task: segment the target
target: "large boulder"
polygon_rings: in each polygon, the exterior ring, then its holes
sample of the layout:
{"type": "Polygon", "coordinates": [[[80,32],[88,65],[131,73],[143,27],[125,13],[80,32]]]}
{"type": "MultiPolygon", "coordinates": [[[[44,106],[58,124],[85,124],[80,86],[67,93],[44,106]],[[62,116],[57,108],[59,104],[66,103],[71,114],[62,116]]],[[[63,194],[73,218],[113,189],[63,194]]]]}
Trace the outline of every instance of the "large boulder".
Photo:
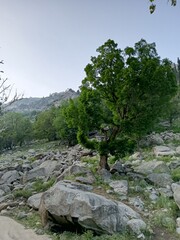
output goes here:
{"type": "Polygon", "coordinates": [[[154,148],[154,153],[156,157],[161,156],[171,156],[175,155],[175,151],[170,148],[171,147],[163,146],[157,146],[155,147],[154,148]]]}
{"type": "Polygon", "coordinates": [[[39,167],[40,168],[44,168],[44,171],[46,176],[50,176],[55,169],[57,165],[57,161],[55,160],[46,160],[48,161],[44,161],[39,167]]]}
{"type": "Polygon", "coordinates": [[[134,170],[139,173],[145,174],[158,173],[170,173],[170,170],[166,164],[162,161],[153,160],[151,161],[145,162],[147,161],[142,162],[139,166],[135,167],[134,170]]]}
{"type": "Polygon", "coordinates": [[[170,185],[174,182],[173,181],[170,174],[162,173],[151,173],[153,174],[149,174],[147,177],[147,181],[148,181],[156,186],[163,187],[172,186],[170,185]]]}
{"type": "Polygon", "coordinates": [[[8,171],[3,174],[0,180],[0,184],[6,183],[7,184],[11,184],[16,181],[20,179],[20,176],[18,172],[19,171],[13,170],[12,171],[8,171]]]}
{"type": "Polygon", "coordinates": [[[62,181],[60,181],[54,185],[54,186],[44,193],[41,199],[40,209],[39,209],[41,217],[42,222],[44,226],[48,223],[49,218],[53,219],[60,225],[64,227],[68,226],[73,228],[75,226],[80,227],[84,229],[89,229],[94,231],[99,234],[105,233],[106,234],[112,234],[116,232],[121,232],[126,229],[130,220],[135,219],[141,219],[140,215],[128,206],[120,202],[113,201],[105,198],[106,197],[82,190],[87,188],[87,185],[62,181]]]}
{"type": "Polygon", "coordinates": [[[173,196],[176,203],[180,210],[180,184],[174,183],[171,185],[173,192],[173,196]]]}
{"type": "Polygon", "coordinates": [[[59,176],[58,176],[57,180],[60,181],[58,180],[63,180],[64,178],[72,175],[76,176],[81,175],[85,175],[89,177],[91,180],[91,178],[94,179],[94,178],[90,170],[83,166],[76,164],[73,165],[69,167],[59,176]]]}
{"type": "Polygon", "coordinates": [[[33,169],[26,173],[25,172],[24,179],[25,183],[26,181],[30,181],[40,178],[45,178],[46,174],[45,176],[45,170],[46,169],[37,167],[33,169]]]}

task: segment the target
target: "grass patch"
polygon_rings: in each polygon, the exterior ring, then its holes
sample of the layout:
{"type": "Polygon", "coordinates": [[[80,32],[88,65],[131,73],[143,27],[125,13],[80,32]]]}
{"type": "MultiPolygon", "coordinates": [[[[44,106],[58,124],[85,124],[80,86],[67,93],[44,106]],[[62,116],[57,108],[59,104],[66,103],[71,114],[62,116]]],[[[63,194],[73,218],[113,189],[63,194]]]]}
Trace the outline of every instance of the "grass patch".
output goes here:
{"type": "Polygon", "coordinates": [[[175,220],[177,216],[177,206],[173,199],[168,199],[170,198],[164,196],[160,196],[157,201],[154,205],[153,208],[156,209],[153,214],[152,221],[151,221],[153,225],[157,227],[157,226],[161,227],[166,228],[167,231],[171,232],[171,233],[175,231],[176,227],[176,222],[175,220]]]}
{"type": "Polygon", "coordinates": [[[27,199],[31,196],[32,196],[33,191],[31,190],[23,189],[19,189],[21,190],[15,190],[13,193],[14,197],[17,198],[23,197],[23,198],[27,199]]]}
{"type": "Polygon", "coordinates": [[[168,210],[166,211],[170,217],[174,217],[175,219],[177,212],[178,208],[174,200],[162,195],[162,196],[159,197],[154,205],[154,209],[164,209],[168,210]]]}
{"type": "Polygon", "coordinates": [[[172,179],[176,182],[180,181],[180,167],[176,169],[174,169],[171,171],[172,179]]]}
{"type": "Polygon", "coordinates": [[[47,190],[54,184],[56,179],[53,176],[49,181],[45,182],[41,179],[36,180],[36,182],[34,182],[31,189],[23,189],[15,190],[13,193],[14,197],[17,198],[23,197],[23,198],[27,199],[35,193],[42,192],[46,191],[47,190]]]}
{"type": "Polygon", "coordinates": [[[55,177],[52,177],[51,179],[46,182],[45,182],[41,179],[39,179],[35,182],[34,183],[32,187],[34,191],[39,192],[43,192],[47,190],[54,184],[56,180],[55,177]]]}
{"type": "Polygon", "coordinates": [[[81,234],[77,234],[69,232],[65,232],[61,234],[54,234],[53,239],[54,240],[87,240],[133,240],[137,239],[136,237],[128,233],[121,234],[105,235],[98,236],[94,236],[92,231],[89,230],[84,233],[80,235],[81,234]]]}
{"type": "Polygon", "coordinates": [[[169,216],[167,212],[164,212],[160,210],[155,213],[154,214],[151,222],[152,222],[153,225],[157,227],[162,227],[166,229],[167,231],[172,233],[175,232],[176,227],[176,223],[174,218],[169,216]]]}

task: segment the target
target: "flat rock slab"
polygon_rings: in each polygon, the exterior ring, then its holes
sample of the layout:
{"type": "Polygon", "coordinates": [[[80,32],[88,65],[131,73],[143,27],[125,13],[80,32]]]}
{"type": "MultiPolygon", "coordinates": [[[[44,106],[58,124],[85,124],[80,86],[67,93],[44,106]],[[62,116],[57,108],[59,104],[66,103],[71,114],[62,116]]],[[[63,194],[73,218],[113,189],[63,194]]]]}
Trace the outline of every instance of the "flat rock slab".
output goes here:
{"type": "Polygon", "coordinates": [[[175,153],[175,151],[170,148],[166,146],[158,146],[154,147],[154,153],[156,157],[161,156],[173,156],[175,153]]]}
{"type": "Polygon", "coordinates": [[[0,240],[50,240],[50,238],[46,236],[42,235],[37,235],[33,230],[29,229],[24,229],[26,228],[12,219],[4,216],[0,216],[0,240]]]}

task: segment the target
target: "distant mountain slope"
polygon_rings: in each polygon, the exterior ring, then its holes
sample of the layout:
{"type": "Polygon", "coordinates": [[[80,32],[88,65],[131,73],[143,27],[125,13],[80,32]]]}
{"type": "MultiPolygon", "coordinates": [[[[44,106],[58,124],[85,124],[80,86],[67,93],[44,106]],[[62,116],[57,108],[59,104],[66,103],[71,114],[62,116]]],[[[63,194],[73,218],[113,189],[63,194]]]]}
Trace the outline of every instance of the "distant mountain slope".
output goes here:
{"type": "Polygon", "coordinates": [[[34,111],[38,112],[43,111],[50,108],[52,106],[59,106],[63,101],[68,99],[77,97],[80,94],[71,89],[69,89],[64,92],[50,94],[48,97],[38,98],[31,97],[29,98],[24,98],[16,101],[6,108],[7,111],[10,111],[24,113],[29,113],[34,111]]]}

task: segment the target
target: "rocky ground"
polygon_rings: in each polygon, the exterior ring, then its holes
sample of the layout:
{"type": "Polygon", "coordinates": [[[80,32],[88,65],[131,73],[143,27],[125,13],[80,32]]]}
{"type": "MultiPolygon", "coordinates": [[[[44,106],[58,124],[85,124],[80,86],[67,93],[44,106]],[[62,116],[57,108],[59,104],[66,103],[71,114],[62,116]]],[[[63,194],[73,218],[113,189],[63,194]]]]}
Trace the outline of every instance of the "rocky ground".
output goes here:
{"type": "Polygon", "coordinates": [[[35,240],[50,240],[50,238],[46,236],[42,236],[35,234],[33,230],[29,229],[25,229],[22,225],[18,223],[14,220],[8,217],[2,216],[0,216],[0,240],[17,240],[15,239],[21,240],[19,239],[28,240],[32,239],[35,240]]]}
{"type": "MultiPolygon", "coordinates": [[[[91,235],[93,231],[97,235],[106,234],[103,239],[174,239],[180,239],[180,134],[169,132],[164,132],[160,134],[152,134],[141,141],[141,147],[140,151],[136,152],[131,156],[116,161],[110,156],[111,171],[108,172],[104,170],[100,172],[97,171],[98,163],[98,155],[78,145],[72,148],[67,149],[63,149],[56,143],[49,143],[44,145],[37,143],[24,149],[15,149],[14,151],[4,152],[0,157],[0,211],[2,216],[8,216],[17,220],[29,227],[34,228],[37,234],[44,234],[49,228],[52,239],[65,239],[67,231],[72,230],[82,232],[85,230],[92,230],[92,232],[85,231],[82,239],[100,239],[100,237],[91,235]],[[118,238],[114,237],[117,232],[120,234],[118,238]],[[120,237],[123,232],[123,238],[120,237]],[[66,229],[66,233],[62,232],[66,229]]],[[[70,237],[76,239],[75,234],[70,237]]]]}

